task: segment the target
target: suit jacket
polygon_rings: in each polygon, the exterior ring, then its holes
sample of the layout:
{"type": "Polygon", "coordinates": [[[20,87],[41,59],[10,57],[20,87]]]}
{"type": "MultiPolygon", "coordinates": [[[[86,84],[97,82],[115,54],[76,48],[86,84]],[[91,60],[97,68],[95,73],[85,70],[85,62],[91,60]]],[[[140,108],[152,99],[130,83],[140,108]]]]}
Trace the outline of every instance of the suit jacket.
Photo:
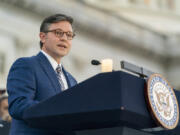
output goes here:
{"type": "MultiPolygon", "coordinates": [[[[23,114],[24,110],[38,103],[43,100],[44,100],[61,92],[61,87],[55,72],[53,68],[48,60],[42,52],[41,52],[36,56],[20,58],[19,59],[15,61],[10,70],[9,73],[7,81],[7,90],[9,95],[8,99],[9,105],[9,112],[13,119],[12,120],[10,135],[55,135],[57,134],[53,132],[29,127],[25,122],[23,119],[23,114]]],[[[77,82],[63,67],[63,72],[66,78],[69,87],[71,87],[77,84],[77,82]]]]}

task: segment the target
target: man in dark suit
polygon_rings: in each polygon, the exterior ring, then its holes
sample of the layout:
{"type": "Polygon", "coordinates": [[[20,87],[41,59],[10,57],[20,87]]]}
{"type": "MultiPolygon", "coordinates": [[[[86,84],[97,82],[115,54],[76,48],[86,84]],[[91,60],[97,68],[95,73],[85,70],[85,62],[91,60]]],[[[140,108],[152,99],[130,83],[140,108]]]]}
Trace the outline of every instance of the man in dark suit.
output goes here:
{"type": "Polygon", "coordinates": [[[61,59],[66,55],[67,55],[71,48],[72,40],[75,35],[72,28],[73,19],[71,17],[61,14],[57,14],[49,17],[45,18],[41,25],[40,30],[40,45],[41,51],[36,56],[28,57],[21,58],[15,61],[11,68],[9,72],[7,83],[7,89],[9,96],[8,100],[9,102],[9,111],[12,118],[12,124],[10,134],[13,135],[55,135],[59,133],[57,133],[40,129],[32,128],[26,124],[22,117],[25,110],[30,107],[34,105],[39,103],[39,102],[59,93],[77,84],[76,80],[65,70],[61,64],[61,59]]]}

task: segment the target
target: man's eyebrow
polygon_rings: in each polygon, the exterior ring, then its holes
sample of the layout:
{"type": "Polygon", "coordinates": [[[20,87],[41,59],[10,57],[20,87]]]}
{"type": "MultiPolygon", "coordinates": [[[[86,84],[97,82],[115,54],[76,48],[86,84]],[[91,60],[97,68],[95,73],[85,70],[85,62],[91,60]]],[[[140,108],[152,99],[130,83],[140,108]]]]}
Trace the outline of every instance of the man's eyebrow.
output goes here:
{"type": "MultiPolygon", "coordinates": [[[[54,30],[59,30],[65,32],[65,31],[61,30],[63,29],[58,28],[56,29],[51,29],[54,30]]],[[[74,32],[72,31],[66,31],[68,32],[74,32]]],[[[50,29],[50,31],[51,31],[51,30],[50,29]]]]}
{"type": "Polygon", "coordinates": [[[59,28],[55,29],[57,28],[53,29],[50,29],[50,31],[54,30],[58,30],[63,31],[63,30],[59,28]]]}
{"type": "Polygon", "coordinates": [[[54,30],[59,30],[64,31],[62,29],[58,28],[54,30]]]}

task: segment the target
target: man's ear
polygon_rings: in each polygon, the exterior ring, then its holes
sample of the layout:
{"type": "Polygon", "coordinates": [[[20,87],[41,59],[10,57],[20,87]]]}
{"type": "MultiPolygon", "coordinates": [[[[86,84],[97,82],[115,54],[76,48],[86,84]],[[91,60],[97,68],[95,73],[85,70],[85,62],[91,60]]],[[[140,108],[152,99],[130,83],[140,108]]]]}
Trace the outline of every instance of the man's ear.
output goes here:
{"type": "Polygon", "coordinates": [[[40,32],[39,34],[40,40],[42,43],[45,43],[46,34],[44,32],[40,32]]]}

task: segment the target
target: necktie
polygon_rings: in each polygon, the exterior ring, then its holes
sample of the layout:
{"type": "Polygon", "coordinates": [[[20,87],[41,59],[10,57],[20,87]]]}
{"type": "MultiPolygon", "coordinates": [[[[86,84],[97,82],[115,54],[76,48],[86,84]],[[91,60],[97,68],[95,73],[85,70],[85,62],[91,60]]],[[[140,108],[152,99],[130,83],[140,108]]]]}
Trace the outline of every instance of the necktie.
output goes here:
{"type": "Polygon", "coordinates": [[[57,77],[61,86],[61,89],[62,91],[66,89],[65,88],[61,75],[62,75],[62,71],[60,65],[58,65],[56,69],[57,77]]]}

